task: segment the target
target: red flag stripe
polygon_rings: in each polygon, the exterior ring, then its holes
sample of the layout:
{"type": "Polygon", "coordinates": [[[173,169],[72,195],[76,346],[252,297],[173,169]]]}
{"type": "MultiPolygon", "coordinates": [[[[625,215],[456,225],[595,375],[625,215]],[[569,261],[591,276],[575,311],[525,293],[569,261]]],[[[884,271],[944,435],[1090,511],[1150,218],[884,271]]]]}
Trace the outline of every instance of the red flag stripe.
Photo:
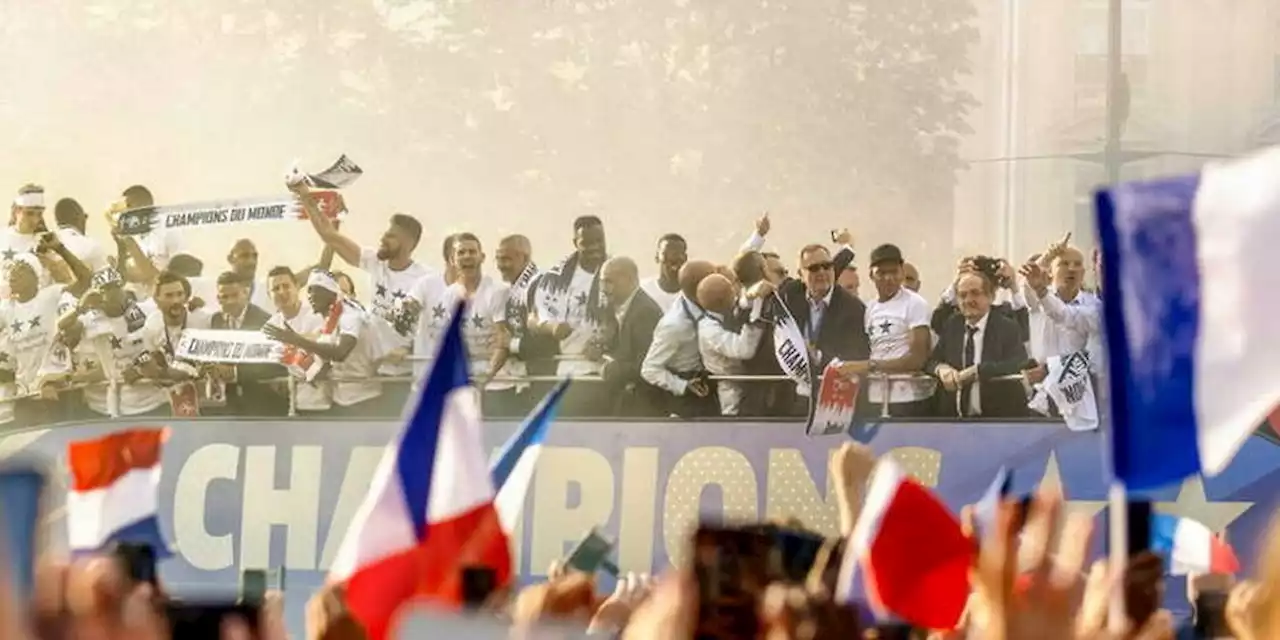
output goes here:
{"type": "Polygon", "coordinates": [[[67,451],[72,480],[71,490],[79,492],[90,491],[110,486],[130,471],[153,468],[159,463],[167,430],[143,428],[113,433],[99,439],[69,443],[67,451]]]}

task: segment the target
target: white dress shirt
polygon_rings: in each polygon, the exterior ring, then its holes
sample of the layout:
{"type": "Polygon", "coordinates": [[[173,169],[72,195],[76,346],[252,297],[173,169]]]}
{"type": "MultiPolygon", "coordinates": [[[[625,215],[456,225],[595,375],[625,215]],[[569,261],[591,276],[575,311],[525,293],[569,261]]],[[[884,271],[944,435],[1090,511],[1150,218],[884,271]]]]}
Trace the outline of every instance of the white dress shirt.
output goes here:
{"type": "MultiPolygon", "coordinates": [[[[717,375],[739,375],[745,372],[744,362],[755,354],[764,331],[758,326],[746,325],[738,332],[732,332],[723,326],[723,317],[719,314],[709,311],[699,320],[697,335],[699,353],[703,364],[708,372],[717,375]]],[[[744,392],[741,382],[719,381],[716,387],[722,414],[728,416],[737,416],[744,392]]]]}
{"type": "Polygon", "coordinates": [[[1042,298],[1030,287],[1026,287],[1031,334],[1030,356],[1043,364],[1049,357],[1061,356],[1080,351],[1088,351],[1092,368],[1097,369],[1097,358],[1101,355],[1100,306],[1095,295],[1081,290],[1071,301],[1063,301],[1054,290],[1042,298]]]}
{"type": "Polygon", "coordinates": [[[699,350],[697,321],[704,313],[700,306],[681,295],[665,313],[656,326],[650,347],[641,365],[641,377],[647,382],[678,396],[684,395],[689,383],[675,373],[694,372],[702,366],[699,350]]]}

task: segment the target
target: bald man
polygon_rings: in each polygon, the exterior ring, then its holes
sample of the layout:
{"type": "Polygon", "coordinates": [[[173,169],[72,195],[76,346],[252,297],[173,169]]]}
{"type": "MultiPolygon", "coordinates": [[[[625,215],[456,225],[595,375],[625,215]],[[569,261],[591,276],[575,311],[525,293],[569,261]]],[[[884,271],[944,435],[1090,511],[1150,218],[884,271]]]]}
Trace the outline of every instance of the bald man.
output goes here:
{"type": "MultiPolygon", "coordinates": [[[[640,374],[641,364],[647,353],[657,325],[663,314],[662,307],[641,287],[638,267],[634,260],[626,257],[616,257],[606,261],[602,268],[600,286],[610,312],[610,325],[605,332],[607,339],[602,351],[588,354],[602,363],[601,373],[611,406],[611,415],[622,417],[658,417],[666,415],[664,393],[644,380],[640,374]]],[[[598,387],[590,387],[591,393],[600,393],[598,387]]]]}
{"type": "Polygon", "coordinates": [[[1030,356],[1039,362],[1045,362],[1047,358],[1085,351],[1091,356],[1090,362],[1096,369],[1101,355],[1100,305],[1097,297],[1082,289],[1085,271],[1085,260],[1083,252],[1067,244],[1069,235],[1061,241],[1050,245],[1037,261],[1030,261],[1021,269],[1026,282],[1025,292],[1030,313],[1030,356]]]}
{"type": "Polygon", "coordinates": [[[251,303],[265,310],[274,308],[268,287],[259,284],[256,277],[256,271],[258,264],[259,254],[254,242],[247,238],[241,238],[235,242],[227,257],[227,262],[231,269],[249,289],[248,293],[251,303]]]}
{"type": "Polygon", "coordinates": [[[920,274],[916,266],[909,262],[903,264],[903,287],[914,292],[919,293],[921,286],[920,274]]]}
{"type": "MultiPolygon", "coordinates": [[[[705,278],[700,282],[697,292],[699,304],[704,308],[705,314],[698,322],[698,343],[700,356],[705,367],[711,375],[743,375],[746,371],[746,361],[755,356],[765,329],[761,326],[748,324],[739,328],[731,319],[737,303],[737,292],[735,283],[722,274],[716,273],[705,278]]],[[[714,385],[721,414],[727,416],[739,416],[744,394],[742,384],[737,382],[719,381],[714,385]]]]}
{"type": "Polygon", "coordinates": [[[679,271],[681,294],[663,316],[655,328],[651,345],[641,365],[641,375],[644,380],[667,393],[667,414],[688,418],[719,415],[719,405],[714,395],[699,353],[697,324],[705,312],[697,301],[698,287],[705,278],[716,272],[716,266],[704,260],[688,261],[679,271]]]}

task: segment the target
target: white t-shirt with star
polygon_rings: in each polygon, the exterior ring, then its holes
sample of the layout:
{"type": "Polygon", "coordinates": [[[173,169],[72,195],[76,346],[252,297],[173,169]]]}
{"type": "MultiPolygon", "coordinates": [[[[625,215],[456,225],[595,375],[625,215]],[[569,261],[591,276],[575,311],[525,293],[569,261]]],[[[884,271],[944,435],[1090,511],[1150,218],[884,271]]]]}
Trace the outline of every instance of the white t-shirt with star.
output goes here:
{"type": "MultiPolygon", "coordinates": [[[[400,336],[398,347],[407,348],[413,344],[413,333],[418,319],[405,313],[403,303],[418,281],[434,274],[431,269],[420,263],[414,262],[404,269],[397,271],[390,268],[387,261],[378,259],[376,249],[362,248],[358,267],[369,274],[373,289],[372,302],[369,311],[388,322],[400,336]]],[[[381,375],[394,376],[409,375],[413,369],[412,363],[406,361],[400,364],[384,363],[377,369],[381,375]]]]}
{"type": "MultiPolygon", "coordinates": [[[[15,227],[9,226],[0,231],[0,274],[4,273],[17,255],[27,253],[34,255],[40,239],[36,234],[21,234],[15,227]]],[[[48,270],[41,268],[39,272],[39,285],[43,287],[52,284],[52,280],[48,270]]],[[[8,279],[0,276],[0,299],[9,299],[9,290],[8,279]]]]}
{"type": "Polygon", "coordinates": [[[107,254],[99,240],[84,235],[79,230],[69,227],[60,227],[55,232],[62,244],[85,265],[93,273],[110,266],[106,258],[107,254]]]}
{"type": "MultiPolygon", "coordinates": [[[[506,322],[510,286],[485,275],[462,313],[466,318],[461,328],[470,360],[470,370],[473,376],[484,375],[488,370],[497,324],[506,322]]],[[[459,282],[446,286],[441,276],[421,279],[411,292],[411,297],[421,305],[418,328],[414,335],[414,353],[420,356],[435,357],[441,335],[449,324],[451,311],[459,301],[465,297],[465,288],[459,282]]],[[[415,360],[415,378],[420,378],[430,369],[432,362],[424,360],[415,360]]],[[[511,381],[493,381],[486,385],[486,390],[504,390],[517,386],[511,381]]],[[[510,372],[505,368],[497,373],[497,377],[510,377],[510,372]]]]}
{"type": "Polygon", "coordinates": [[[577,266],[566,290],[554,292],[540,291],[534,297],[537,316],[543,321],[567,323],[571,329],[571,334],[560,342],[560,352],[564,358],[557,363],[557,376],[595,375],[599,373],[601,364],[583,359],[588,344],[600,338],[601,326],[589,317],[590,294],[596,275],[577,266]]]}
{"type": "Polygon", "coordinates": [[[0,332],[5,335],[9,354],[12,359],[19,393],[28,393],[35,390],[35,384],[42,374],[69,373],[71,368],[69,352],[54,343],[57,332],[57,323],[61,312],[73,307],[76,303],[75,297],[65,293],[63,285],[52,285],[39,290],[33,298],[25,302],[9,299],[0,304],[0,332]]]}
{"type": "MultiPolygon", "coordinates": [[[[303,302],[299,307],[298,313],[290,318],[286,318],[282,311],[277,310],[266,323],[281,328],[287,323],[292,330],[310,340],[316,340],[323,328],[324,318],[315,312],[307,303],[303,302]]],[[[327,411],[332,405],[330,385],[322,380],[310,382],[303,380],[296,380],[296,409],[308,411],[327,411]]]]}
{"type": "MultiPolygon", "coordinates": [[[[868,306],[865,317],[865,327],[870,343],[872,360],[890,360],[906,356],[910,352],[912,330],[919,327],[929,328],[930,310],[928,302],[917,293],[903,287],[886,302],[874,298],[868,306]]],[[[928,380],[914,381],[889,381],[890,389],[889,394],[890,402],[895,403],[922,400],[931,396],[933,386],[928,380]]],[[[871,402],[883,402],[886,382],[873,378],[869,381],[868,398],[871,402]]]]}
{"type": "MultiPolygon", "coordinates": [[[[84,327],[84,335],[77,349],[84,361],[102,366],[109,379],[113,377],[120,378],[124,370],[133,365],[142,354],[149,351],[145,328],[147,318],[133,305],[121,317],[111,318],[99,311],[92,311],[81,316],[81,321],[84,327]]],[[[132,384],[120,383],[119,388],[119,411],[122,416],[136,415],[154,410],[168,403],[168,393],[155,383],[139,381],[132,384]]],[[[87,387],[84,392],[86,403],[92,411],[109,416],[108,387],[104,384],[87,387]]]]}
{"type": "Polygon", "coordinates": [[[332,402],[344,407],[354,405],[381,396],[381,382],[372,381],[377,374],[377,338],[371,329],[367,311],[358,303],[345,297],[342,301],[343,309],[333,334],[317,336],[316,341],[329,344],[338,344],[342,335],[356,337],[357,343],[344,361],[331,363],[331,377],[335,379],[332,389],[332,402]]]}

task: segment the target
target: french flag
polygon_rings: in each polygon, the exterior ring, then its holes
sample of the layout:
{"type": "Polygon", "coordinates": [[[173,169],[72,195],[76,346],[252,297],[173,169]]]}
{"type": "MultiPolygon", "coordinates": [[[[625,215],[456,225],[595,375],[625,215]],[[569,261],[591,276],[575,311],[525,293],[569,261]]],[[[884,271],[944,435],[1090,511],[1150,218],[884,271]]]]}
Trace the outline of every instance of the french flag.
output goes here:
{"type": "Polygon", "coordinates": [[[1199,522],[1166,514],[1152,514],[1150,548],[1166,559],[1171,575],[1177,576],[1192,573],[1235,574],[1239,569],[1239,561],[1233,549],[1222,539],[1212,533],[1207,526],[1199,522]]]}
{"type": "Polygon", "coordinates": [[[952,629],[958,624],[970,594],[969,572],[977,550],[975,542],[964,535],[959,522],[942,501],[928,489],[909,476],[895,462],[882,458],[873,472],[859,519],[850,535],[839,574],[837,600],[851,604],[859,569],[871,605],[879,616],[891,615],[918,627],[929,629],[952,629]]]}
{"type": "Polygon", "coordinates": [[[493,483],[498,488],[495,505],[504,530],[510,532],[514,529],[524,505],[546,434],[557,413],[560,401],[569,385],[570,379],[561,379],[526,419],[519,428],[497,453],[489,469],[493,483]]]}
{"type": "Polygon", "coordinates": [[[1199,175],[1120,185],[1096,194],[1096,214],[1103,265],[1102,310],[1106,333],[1113,422],[1111,441],[1115,475],[1132,491],[1168,485],[1197,472],[1212,476],[1222,471],[1245,441],[1280,402],[1280,327],[1275,320],[1280,314],[1280,270],[1273,265],[1280,234],[1280,151],[1279,147],[1242,159],[1206,165],[1199,175]]]}
{"type": "Polygon", "coordinates": [[[93,553],[120,542],[151,545],[158,560],[171,555],[158,523],[158,487],[161,475],[161,457],[167,429],[135,429],[114,433],[94,440],[76,441],[68,444],[67,455],[72,480],[65,502],[69,549],[74,553],[93,553]]]}
{"type": "Polygon", "coordinates": [[[468,360],[460,328],[465,317],[459,304],[453,314],[416,407],[400,434],[387,446],[364,501],[352,521],[330,571],[330,580],[346,583],[348,607],[372,640],[387,638],[400,607],[417,598],[447,607],[463,605],[461,570],[466,567],[485,567],[494,571],[497,589],[506,586],[512,577],[509,545],[494,505],[494,489],[485,458],[479,394],[469,383],[468,360]]]}

